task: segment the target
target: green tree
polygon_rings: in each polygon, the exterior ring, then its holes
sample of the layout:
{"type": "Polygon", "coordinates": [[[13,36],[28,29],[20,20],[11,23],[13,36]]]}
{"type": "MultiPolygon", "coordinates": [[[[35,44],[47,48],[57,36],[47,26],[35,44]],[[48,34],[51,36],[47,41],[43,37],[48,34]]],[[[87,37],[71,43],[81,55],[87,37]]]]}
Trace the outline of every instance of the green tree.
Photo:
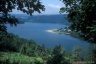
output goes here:
{"type": "Polygon", "coordinates": [[[32,15],[33,12],[35,11],[39,13],[41,13],[41,9],[43,12],[45,9],[44,5],[41,4],[40,0],[0,0],[0,31],[6,31],[6,27],[5,24],[8,23],[12,25],[15,25],[16,26],[18,22],[18,20],[14,17],[16,16],[12,16],[8,13],[12,12],[13,9],[16,9],[22,11],[24,13],[26,13],[32,15]]]}
{"type": "Polygon", "coordinates": [[[49,58],[47,62],[47,64],[70,64],[65,60],[64,56],[66,54],[64,54],[65,52],[66,51],[61,48],[61,45],[58,45],[57,47],[56,45],[52,52],[52,57],[49,58]]]}
{"type": "Polygon", "coordinates": [[[67,12],[68,14],[67,18],[69,18],[67,19],[71,22],[71,26],[70,26],[72,30],[73,30],[79,33],[80,35],[81,36],[86,40],[92,43],[96,43],[96,0],[61,0],[65,5],[65,7],[63,7],[60,9],[60,13],[62,13],[67,12]]]}
{"type": "Polygon", "coordinates": [[[91,64],[96,64],[96,43],[95,45],[91,44],[90,43],[87,55],[85,59],[86,62],[87,60],[86,64],[90,63],[91,64]]]}
{"type": "Polygon", "coordinates": [[[74,61],[72,62],[77,61],[83,61],[84,59],[83,55],[84,57],[83,53],[84,55],[83,51],[84,53],[84,49],[80,46],[74,46],[74,47],[71,54],[72,61],[70,62],[74,61]]]}

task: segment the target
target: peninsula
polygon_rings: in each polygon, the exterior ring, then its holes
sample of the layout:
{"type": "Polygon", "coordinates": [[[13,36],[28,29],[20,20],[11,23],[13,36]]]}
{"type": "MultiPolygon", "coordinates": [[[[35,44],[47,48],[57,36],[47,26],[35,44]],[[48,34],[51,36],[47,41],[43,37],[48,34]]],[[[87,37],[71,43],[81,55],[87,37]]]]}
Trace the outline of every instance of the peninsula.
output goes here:
{"type": "Polygon", "coordinates": [[[80,36],[77,32],[73,31],[72,32],[70,28],[69,30],[66,26],[65,28],[56,29],[48,30],[45,31],[53,33],[64,34],[69,35],[76,38],[83,40],[85,40],[81,37],[80,36]]]}
{"type": "Polygon", "coordinates": [[[68,30],[66,26],[65,28],[56,29],[50,30],[45,30],[48,32],[54,33],[65,34],[70,34],[71,32],[71,30],[69,28],[68,30]]]}

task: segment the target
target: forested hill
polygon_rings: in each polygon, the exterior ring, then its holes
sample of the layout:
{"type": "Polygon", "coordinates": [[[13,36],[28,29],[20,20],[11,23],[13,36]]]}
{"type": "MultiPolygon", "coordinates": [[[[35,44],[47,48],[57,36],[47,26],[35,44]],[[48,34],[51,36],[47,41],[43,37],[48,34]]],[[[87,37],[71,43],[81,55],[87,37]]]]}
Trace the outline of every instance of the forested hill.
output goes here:
{"type": "Polygon", "coordinates": [[[25,15],[14,15],[20,20],[18,21],[28,22],[41,23],[56,23],[65,24],[69,24],[69,23],[65,17],[67,16],[65,15],[57,14],[59,15],[35,15],[31,16],[25,15]]]}

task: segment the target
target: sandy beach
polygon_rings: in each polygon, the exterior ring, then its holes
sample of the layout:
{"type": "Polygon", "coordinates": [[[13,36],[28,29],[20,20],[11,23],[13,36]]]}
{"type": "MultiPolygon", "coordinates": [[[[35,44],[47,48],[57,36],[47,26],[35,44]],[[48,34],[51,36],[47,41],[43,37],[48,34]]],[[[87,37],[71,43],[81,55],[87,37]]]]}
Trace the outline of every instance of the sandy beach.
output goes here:
{"type": "Polygon", "coordinates": [[[46,30],[46,32],[47,32],[56,33],[52,31],[54,30],[46,30]]]}
{"type": "MultiPolygon", "coordinates": [[[[57,29],[53,29],[51,30],[46,30],[46,32],[57,33],[61,34],[59,33],[64,34],[69,34],[71,33],[63,32],[54,32],[54,30],[59,30],[57,29]]],[[[70,31],[70,30],[69,29],[69,31],[70,31]]]]}
{"type": "Polygon", "coordinates": [[[52,30],[46,30],[46,32],[57,33],[52,31],[56,30],[58,29],[54,29],[52,30]]]}

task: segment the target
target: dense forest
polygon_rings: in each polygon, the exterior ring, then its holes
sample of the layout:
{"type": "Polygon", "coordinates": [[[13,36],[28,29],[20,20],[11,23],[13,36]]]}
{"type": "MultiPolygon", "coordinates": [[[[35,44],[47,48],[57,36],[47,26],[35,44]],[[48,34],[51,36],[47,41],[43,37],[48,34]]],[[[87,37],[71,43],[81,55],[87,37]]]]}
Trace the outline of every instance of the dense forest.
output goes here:
{"type": "Polygon", "coordinates": [[[67,17],[66,19],[67,14],[61,15],[63,14],[51,15],[32,15],[34,16],[22,15],[18,14],[16,15],[15,13],[15,15],[18,19],[20,23],[28,22],[39,23],[56,23],[63,24],[70,25],[70,24],[67,19],[67,17]]]}
{"type": "Polygon", "coordinates": [[[96,47],[95,49],[95,45],[90,45],[88,50],[85,50],[80,46],[78,46],[78,45],[73,48],[72,51],[68,51],[60,45],[55,46],[52,50],[52,48],[45,48],[44,44],[40,45],[38,44],[33,40],[29,40],[22,38],[21,38],[18,36],[11,33],[10,33],[0,32],[1,33],[2,33],[2,36],[0,38],[1,40],[2,38],[2,42],[0,39],[0,62],[2,64],[70,64],[78,62],[77,63],[91,64],[95,63],[95,59],[96,61],[95,56],[96,56],[95,51],[96,47]],[[85,54],[83,54],[87,51],[89,51],[85,54]]]}
{"type": "MultiPolygon", "coordinates": [[[[17,18],[14,16],[12,16],[8,13],[13,11],[12,10],[12,9],[16,9],[28,14],[33,15],[31,14],[35,12],[34,11],[41,13],[41,11],[45,11],[45,7],[41,3],[39,0],[5,0],[0,0],[0,64],[96,64],[96,31],[96,1],[94,0],[62,0],[63,4],[64,2],[66,6],[66,8],[61,8],[60,11],[61,12],[63,13],[65,11],[69,12],[68,16],[67,17],[68,19],[71,23],[70,27],[74,32],[74,30],[80,33],[81,37],[90,42],[90,45],[88,50],[84,50],[82,47],[78,46],[73,47],[72,51],[68,51],[62,47],[61,46],[60,44],[54,47],[53,49],[49,48],[45,48],[44,44],[40,45],[38,44],[33,40],[28,40],[20,37],[11,33],[8,33],[7,31],[7,27],[4,25],[8,23],[11,25],[15,25],[16,27],[18,23],[19,23],[17,18]],[[25,6],[28,9],[24,9],[25,6]],[[87,52],[85,55],[84,52],[87,52]],[[95,44],[93,44],[94,42],[95,44]]],[[[41,19],[42,17],[43,16],[38,17],[38,19],[35,16],[32,16],[32,17],[28,17],[29,21],[34,20],[31,18],[34,17],[35,23],[39,19],[41,23],[41,21],[43,22],[49,16],[45,16],[45,19],[41,19]]],[[[55,20],[57,24],[59,21],[55,18],[53,22],[53,24],[55,20]]],[[[64,19],[60,19],[60,21],[62,20],[64,19]]],[[[50,21],[49,19],[48,22],[50,21]]]]}

